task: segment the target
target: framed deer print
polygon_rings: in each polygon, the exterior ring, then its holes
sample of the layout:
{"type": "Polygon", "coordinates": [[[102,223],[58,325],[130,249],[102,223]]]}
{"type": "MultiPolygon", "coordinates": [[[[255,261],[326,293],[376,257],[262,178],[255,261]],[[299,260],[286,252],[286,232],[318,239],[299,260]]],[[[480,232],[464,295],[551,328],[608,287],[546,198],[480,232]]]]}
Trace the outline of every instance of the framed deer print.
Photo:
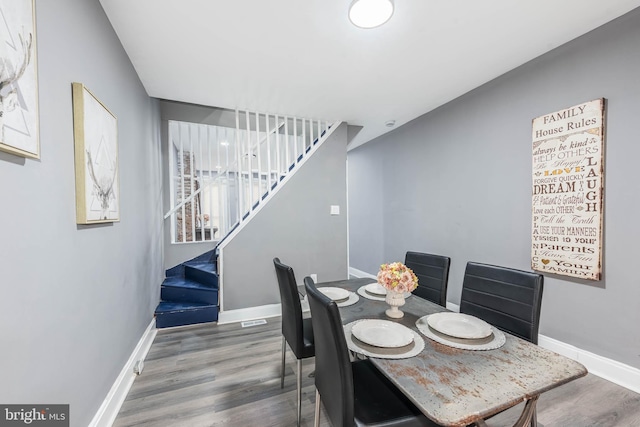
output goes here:
{"type": "Polygon", "coordinates": [[[89,224],[119,221],[119,188],[118,165],[117,119],[82,83],[72,83],[75,151],[76,195],[76,215],[78,224],[89,224]]]}
{"type": "Polygon", "coordinates": [[[34,0],[0,0],[0,150],[24,157],[40,158],[39,140],[37,66],[34,0]]]}

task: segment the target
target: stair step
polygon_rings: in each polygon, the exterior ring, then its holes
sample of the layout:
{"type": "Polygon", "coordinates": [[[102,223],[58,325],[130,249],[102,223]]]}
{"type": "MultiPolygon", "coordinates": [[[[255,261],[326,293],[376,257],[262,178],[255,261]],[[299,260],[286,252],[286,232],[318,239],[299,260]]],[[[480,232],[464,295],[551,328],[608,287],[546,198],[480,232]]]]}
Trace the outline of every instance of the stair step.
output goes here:
{"type": "Polygon", "coordinates": [[[161,287],[161,298],[163,301],[182,302],[189,302],[209,304],[218,304],[218,290],[213,287],[187,279],[178,277],[170,277],[165,279],[161,287]]]}
{"type": "Polygon", "coordinates": [[[195,262],[191,261],[184,264],[184,277],[190,280],[195,281],[214,288],[218,288],[218,276],[216,270],[216,266],[214,263],[204,262],[195,262]]]}
{"type": "MultiPolygon", "coordinates": [[[[209,263],[213,262],[215,269],[216,256],[215,252],[216,252],[215,248],[202,254],[186,262],[189,263],[209,263]]],[[[165,271],[165,277],[184,277],[185,263],[183,263],[170,268],[165,271]]]]}
{"type": "Polygon", "coordinates": [[[200,323],[213,322],[217,321],[218,317],[218,305],[210,304],[172,302],[162,301],[155,310],[157,328],[162,328],[180,326],[200,323]]]}

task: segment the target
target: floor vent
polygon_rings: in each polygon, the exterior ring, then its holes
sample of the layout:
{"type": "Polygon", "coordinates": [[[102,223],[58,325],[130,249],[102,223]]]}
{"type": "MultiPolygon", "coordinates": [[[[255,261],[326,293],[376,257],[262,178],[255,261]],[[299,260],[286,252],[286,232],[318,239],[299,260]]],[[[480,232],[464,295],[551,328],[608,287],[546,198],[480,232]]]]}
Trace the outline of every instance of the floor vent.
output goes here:
{"type": "Polygon", "coordinates": [[[241,324],[243,328],[266,324],[268,322],[264,319],[256,319],[258,320],[243,321],[241,324]]]}

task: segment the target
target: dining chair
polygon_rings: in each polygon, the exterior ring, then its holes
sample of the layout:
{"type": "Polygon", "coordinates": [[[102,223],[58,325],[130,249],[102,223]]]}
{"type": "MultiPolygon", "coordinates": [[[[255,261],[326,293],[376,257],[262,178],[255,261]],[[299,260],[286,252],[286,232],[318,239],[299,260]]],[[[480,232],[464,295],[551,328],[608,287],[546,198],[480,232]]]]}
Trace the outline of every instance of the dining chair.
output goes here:
{"type": "Polygon", "coordinates": [[[417,252],[407,251],[405,258],[405,265],[411,269],[416,275],[418,279],[418,286],[413,292],[413,294],[438,304],[446,308],[447,287],[450,264],[450,257],[417,252]]]}
{"type": "MultiPolygon", "coordinates": [[[[500,329],[537,345],[543,286],[543,275],[537,273],[481,263],[468,262],[465,271],[463,282],[460,309],[461,313],[469,314],[477,317],[500,329]]],[[[530,421],[530,427],[537,427],[537,414],[533,408],[530,421]]]]}
{"type": "Polygon", "coordinates": [[[543,288],[543,276],[537,273],[492,265],[468,262],[464,275],[460,307],[460,312],[475,316],[487,322],[500,329],[533,343],[537,344],[543,288]]]}
{"type": "Polygon", "coordinates": [[[425,426],[435,427],[439,426],[426,418],[372,363],[369,359],[351,362],[341,319],[336,303],[317,290],[313,279],[305,276],[304,283],[311,311],[311,319],[314,325],[316,349],[316,373],[315,377],[316,393],[315,419],[314,426],[319,427],[321,402],[333,427],[369,426],[386,427],[414,427],[425,426]]]}
{"type": "Polygon", "coordinates": [[[280,262],[279,258],[275,257],[273,261],[275,267],[281,299],[282,311],[282,352],[281,375],[281,389],[284,385],[286,344],[289,345],[297,360],[297,426],[300,426],[301,418],[301,392],[302,370],[302,359],[313,357],[315,354],[314,337],[311,319],[307,318],[303,318],[301,304],[294,272],[292,268],[280,262]]]}

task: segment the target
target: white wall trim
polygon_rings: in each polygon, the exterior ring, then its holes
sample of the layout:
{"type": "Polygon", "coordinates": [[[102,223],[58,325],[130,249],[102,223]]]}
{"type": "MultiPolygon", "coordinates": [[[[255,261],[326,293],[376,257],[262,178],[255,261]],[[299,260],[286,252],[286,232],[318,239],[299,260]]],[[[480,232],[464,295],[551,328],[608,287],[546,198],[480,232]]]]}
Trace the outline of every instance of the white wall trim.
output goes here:
{"type": "Polygon", "coordinates": [[[377,279],[376,275],[373,275],[363,271],[357,269],[352,267],[349,267],[349,275],[354,276],[360,278],[368,278],[377,279]]]}
{"type": "Polygon", "coordinates": [[[151,347],[157,332],[155,325],[155,319],[154,317],[143,334],[138,343],[110,390],[102,404],[89,425],[89,427],[111,427],[134,381],[136,376],[133,371],[133,367],[138,360],[144,360],[151,347]]]}
{"type": "Polygon", "coordinates": [[[245,308],[233,310],[221,311],[218,318],[218,324],[227,324],[250,320],[265,318],[276,317],[281,315],[281,304],[270,304],[261,306],[245,308]]]}
{"type": "Polygon", "coordinates": [[[539,335],[539,345],[542,347],[568,357],[581,363],[593,374],[637,393],[640,393],[640,369],[635,368],[617,361],[598,355],[565,343],[558,340],[541,335],[539,335]]]}

